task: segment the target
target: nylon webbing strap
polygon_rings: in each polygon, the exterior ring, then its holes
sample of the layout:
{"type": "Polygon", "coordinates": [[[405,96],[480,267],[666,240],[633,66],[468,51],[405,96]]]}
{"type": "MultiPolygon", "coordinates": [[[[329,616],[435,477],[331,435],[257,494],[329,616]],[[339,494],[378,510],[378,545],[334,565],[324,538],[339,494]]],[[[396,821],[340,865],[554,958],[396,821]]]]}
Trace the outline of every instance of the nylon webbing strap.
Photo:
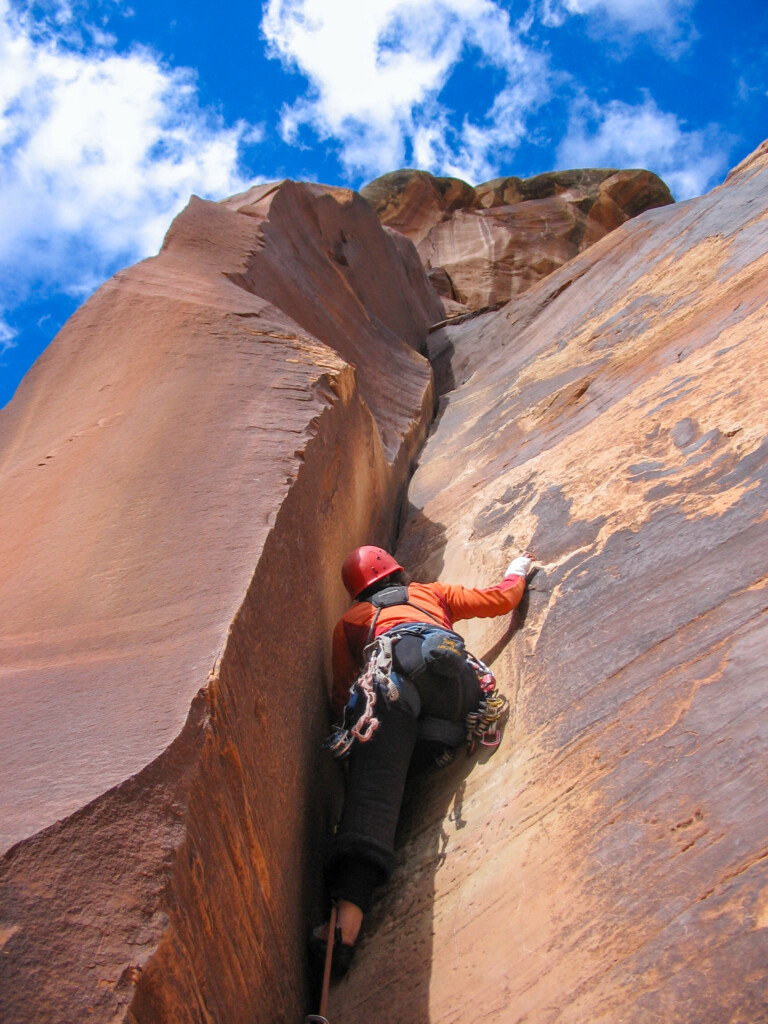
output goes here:
{"type": "MultiPolygon", "coordinates": [[[[375,627],[382,608],[386,608],[402,606],[409,606],[421,612],[443,629],[447,628],[444,623],[439,620],[427,610],[411,601],[408,596],[407,587],[399,587],[392,590],[405,590],[406,596],[406,600],[397,600],[390,604],[385,603],[377,604],[374,599],[367,602],[373,605],[376,609],[375,614],[369,629],[366,646],[370,644],[374,636],[375,627]]],[[[374,598],[379,595],[374,595],[374,598]]]]}

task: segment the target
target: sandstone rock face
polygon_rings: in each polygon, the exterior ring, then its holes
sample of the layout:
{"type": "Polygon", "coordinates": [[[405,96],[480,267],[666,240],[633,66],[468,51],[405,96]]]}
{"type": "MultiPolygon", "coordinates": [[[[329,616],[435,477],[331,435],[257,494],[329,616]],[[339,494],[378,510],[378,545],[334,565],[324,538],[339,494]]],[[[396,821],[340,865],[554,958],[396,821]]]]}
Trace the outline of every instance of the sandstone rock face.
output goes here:
{"type": "Polygon", "coordinates": [[[709,196],[631,220],[506,308],[432,335],[444,398],[409,492],[412,513],[396,553],[416,576],[488,585],[517,550],[531,549],[542,565],[530,584],[529,603],[512,621],[477,621],[465,629],[470,648],[491,659],[511,701],[506,733],[496,755],[460,763],[413,786],[402,822],[400,868],[368,922],[368,934],[350,977],[335,990],[328,1018],[335,1021],[618,1024],[768,1021],[765,969],[768,946],[768,811],[764,757],[768,715],[768,154],[764,147],[709,196]]]}
{"type": "Polygon", "coordinates": [[[127,1020],[137,1022],[296,1020],[304,1013],[303,941],[320,868],[311,839],[324,832],[335,794],[318,745],[327,728],[325,694],[330,630],[346,602],[337,569],[349,547],[372,537],[388,542],[401,491],[433,410],[431,370],[422,354],[427,329],[443,312],[410,243],[380,226],[370,207],[352,192],[288,183],[259,187],[219,205],[194,199],[172,226],[160,255],[114,277],[71,319],[0,415],[2,623],[0,821],[5,856],[0,873],[0,1016],[5,1024],[127,1020]]]}
{"type": "Polygon", "coordinates": [[[420,256],[443,300],[447,317],[482,308],[515,297],[624,222],[646,210],[673,203],[668,187],[655,175],[645,170],[586,169],[543,174],[529,179],[499,178],[473,188],[457,179],[436,178],[424,171],[403,170],[386,175],[365,186],[360,193],[371,203],[384,224],[406,235],[417,245],[420,256]]]}
{"type": "MultiPolygon", "coordinates": [[[[160,256],[118,275],[65,328],[0,415],[0,1017],[5,1024],[299,1021],[305,1011],[303,937],[318,911],[320,836],[326,834],[338,800],[335,768],[318,751],[326,727],[329,633],[345,602],[338,566],[350,546],[369,540],[389,542],[401,493],[434,407],[427,328],[444,315],[411,242],[348,191],[288,182],[258,187],[218,205],[194,200],[170,230],[160,256]]],[[[680,1024],[766,1021],[765,952],[768,925],[768,806],[762,765],[768,719],[766,421],[768,309],[768,152],[762,147],[707,198],[657,210],[622,225],[502,309],[432,333],[429,346],[443,398],[410,491],[410,515],[396,552],[416,576],[488,584],[517,550],[532,549],[541,564],[526,605],[512,620],[466,623],[469,648],[491,661],[511,701],[503,746],[414,783],[402,816],[400,866],[369,920],[351,975],[333,993],[329,1020],[373,1023],[680,1024]]],[[[564,203],[603,231],[648,202],[627,172],[572,172],[536,184],[509,179],[488,183],[470,196],[464,183],[406,174],[424,248],[436,229],[473,217],[488,226],[501,211],[564,203]]],[[[445,297],[456,286],[447,265],[428,268],[445,297]]],[[[532,252],[542,219],[526,213],[532,252]]]]}

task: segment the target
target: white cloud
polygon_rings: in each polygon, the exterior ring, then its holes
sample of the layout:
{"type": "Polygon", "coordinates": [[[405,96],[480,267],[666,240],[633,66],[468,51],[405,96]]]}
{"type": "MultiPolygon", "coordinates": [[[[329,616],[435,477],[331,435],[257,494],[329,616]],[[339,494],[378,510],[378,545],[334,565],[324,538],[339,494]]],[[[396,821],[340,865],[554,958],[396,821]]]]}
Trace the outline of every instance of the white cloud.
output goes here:
{"type": "Polygon", "coordinates": [[[44,280],[51,291],[58,289],[81,295],[119,265],[156,252],[173,215],[185,204],[192,192],[219,197],[240,190],[246,184],[237,170],[240,145],[257,139],[259,130],[242,122],[229,127],[199,107],[192,73],[163,67],[151,51],[136,49],[124,56],[94,44],[83,52],[62,44],[57,24],[68,19],[68,7],[55,5],[52,21],[31,21],[0,0],[0,172],[3,184],[0,206],[0,300],[12,281],[18,302],[34,280],[44,280]]]}
{"type": "Polygon", "coordinates": [[[409,160],[434,171],[460,174],[475,181],[498,169],[499,161],[513,152],[523,136],[525,117],[547,94],[548,84],[545,58],[524,45],[519,32],[500,5],[492,0],[367,0],[354,6],[346,0],[268,0],[262,25],[273,55],[300,71],[310,80],[310,92],[283,112],[282,129],[285,140],[297,143],[305,126],[324,139],[334,138],[339,144],[341,160],[350,171],[370,175],[397,168],[409,160]],[[452,112],[438,101],[439,94],[457,67],[466,59],[496,69],[504,82],[481,122],[457,121],[452,112]]]}
{"type": "Polygon", "coordinates": [[[10,348],[15,347],[15,343],[14,339],[17,335],[17,332],[8,325],[4,321],[0,320],[0,357],[10,348]]]}
{"type": "Polygon", "coordinates": [[[647,35],[650,42],[658,48],[673,51],[683,45],[692,32],[690,16],[695,0],[542,0],[541,9],[543,22],[553,27],[561,26],[569,16],[581,15],[590,18],[589,27],[593,33],[599,35],[615,35],[622,32],[647,35]]]}
{"type": "Polygon", "coordinates": [[[465,118],[459,131],[453,130],[445,113],[437,111],[425,117],[421,123],[414,125],[412,143],[416,166],[431,169],[475,183],[487,180],[500,172],[500,159],[512,152],[526,134],[526,119],[541,102],[535,83],[532,88],[522,81],[502,89],[497,95],[482,124],[465,118]]]}
{"type": "Polygon", "coordinates": [[[661,111],[649,95],[641,103],[635,106],[613,100],[603,107],[582,98],[573,108],[567,134],[560,144],[557,155],[559,166],[645,168],[652,170],[664,179],[677,199],[685,199],[702,194],[719,181],[728,165],[729,141],[718,128],[713,127],[703,130],[687,130],[675,114],[661,111]]]}

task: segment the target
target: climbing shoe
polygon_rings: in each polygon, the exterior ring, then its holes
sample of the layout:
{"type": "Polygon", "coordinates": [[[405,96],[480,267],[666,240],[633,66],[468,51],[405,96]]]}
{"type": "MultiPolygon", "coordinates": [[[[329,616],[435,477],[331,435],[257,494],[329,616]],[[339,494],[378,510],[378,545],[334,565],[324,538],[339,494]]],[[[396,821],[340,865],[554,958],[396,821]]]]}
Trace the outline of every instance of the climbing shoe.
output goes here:
{"type": "MultiPolygon", "coordinates": [[[[355,946],[342,942],[341,929],[338,925],[335,930],[331,967],[331,980],[339,980],[344,977],[348,970],[353,958],[355,946]]],[[[325,925],[320,925],[310,934],[308,942],[308,950],[312,974],[322,976],[324,968],[328,941],[325,925]]]]}

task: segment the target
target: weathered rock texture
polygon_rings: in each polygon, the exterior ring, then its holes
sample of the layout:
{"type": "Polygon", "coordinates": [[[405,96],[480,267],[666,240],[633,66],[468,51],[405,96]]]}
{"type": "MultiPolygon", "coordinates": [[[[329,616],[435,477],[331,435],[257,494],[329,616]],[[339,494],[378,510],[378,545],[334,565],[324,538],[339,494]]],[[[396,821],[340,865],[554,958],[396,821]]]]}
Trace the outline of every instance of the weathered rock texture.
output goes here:
{"type": "MultiPolygon", "coordinates": [[[[432,414],[432,380],[422,349],[442,310],[409,240],[380,226],[370,206],[346,191],[283,182],[216,205],[195,200],[172,226],[161,255],[115,277],[72,319],[0,417],[2,694],[0,796],[6,853],[0,871],[0,1016],[5,1024],[299,1021],[304,1011],[303,940],[319,887],[319,841],[333,812],[335,771],[319,755],[330,630],[345,602],[337,569],[348,548],[366,539],[391,540],[400,492],[432,414]]],[[[755,1024],[768,1020],[764,981],[768,930],[768,812],[763,755],[768,724],[768,478],[768,152],[759,151],[710,196],[631,219],[502,310],[431,334],[430,346],[444,398],[410,491],[411,513],[397,553],[420,576],[490,584],[514,552],[530,547],[542,562],[526,608],[513,620],[468,624],[470,647],[493,662],[512,702],[501,750],[415,784],[405,808],[398,874],[375,909],[351,975],[333,994],[331,1021],[589,1024],[755,1024]]],[[[474,218],[551,201],[551,195],[504,206],[521,183],[490,183],[471,209],[462,183],[437,186],[444,201],[474,218]]]]}
{"type": "Polygon", "coordinates": [[[542,174],[529,179],[504,177],[473,187],[457,179],[435,177],[424,171],[402,170],[379,177],[361,190],[384,223],[414,241],[435,288],[443,299],[447,316],[488,306],[518,295],[621,224],[646,210],[674,202],[666,185],[653,173],[643,170],[587,169],[542,174]]]}
{"type": "Polygon", "coordinates": [[[474,623],[466,632],[472,649],[493,659],[512,703],[505,738],[495,757],[458,765],[413,788],[402,829],[400,867],[372,917],[356,966],[334,995],[329,1018],[335,1022],[594,1024],[768,1022],[768,792],[765,767],[768,709],[768,155],[764,147],[709,196],[631,220],[505,309],[432,335],[446,397],[409,492],[413,512],[397,552],[417,576],[490,584],[513,552],[529,548],[543,565],[531,584],[529,608],[513,622],[474,623]]]}
{"type": "Polygon", "coordinates": [[[0,670],[0,803],[4,859],[0,876],[0,1016],[5,1024],[110,1021],[158,1022],[296,1020],[304,1013],[303,944],[311,892],[318,891],[318,857],[310,838],[323,833],[333,798],[329,769],[320,769],[319,742],[327,727],[323,687],[330,631],[345,602],[337,568],[349,547],[373,536],[389,541],[399,497],[432,412],[431,370],[420,350],[441,309],[410,242],[381,228],[370,206],[352,192],[285,183],[259,187],[219,205],[194,199],[172,226],[160,255],[114,277],[75,315],[30,373],[0,420],[2,660],[0,670]]]}

